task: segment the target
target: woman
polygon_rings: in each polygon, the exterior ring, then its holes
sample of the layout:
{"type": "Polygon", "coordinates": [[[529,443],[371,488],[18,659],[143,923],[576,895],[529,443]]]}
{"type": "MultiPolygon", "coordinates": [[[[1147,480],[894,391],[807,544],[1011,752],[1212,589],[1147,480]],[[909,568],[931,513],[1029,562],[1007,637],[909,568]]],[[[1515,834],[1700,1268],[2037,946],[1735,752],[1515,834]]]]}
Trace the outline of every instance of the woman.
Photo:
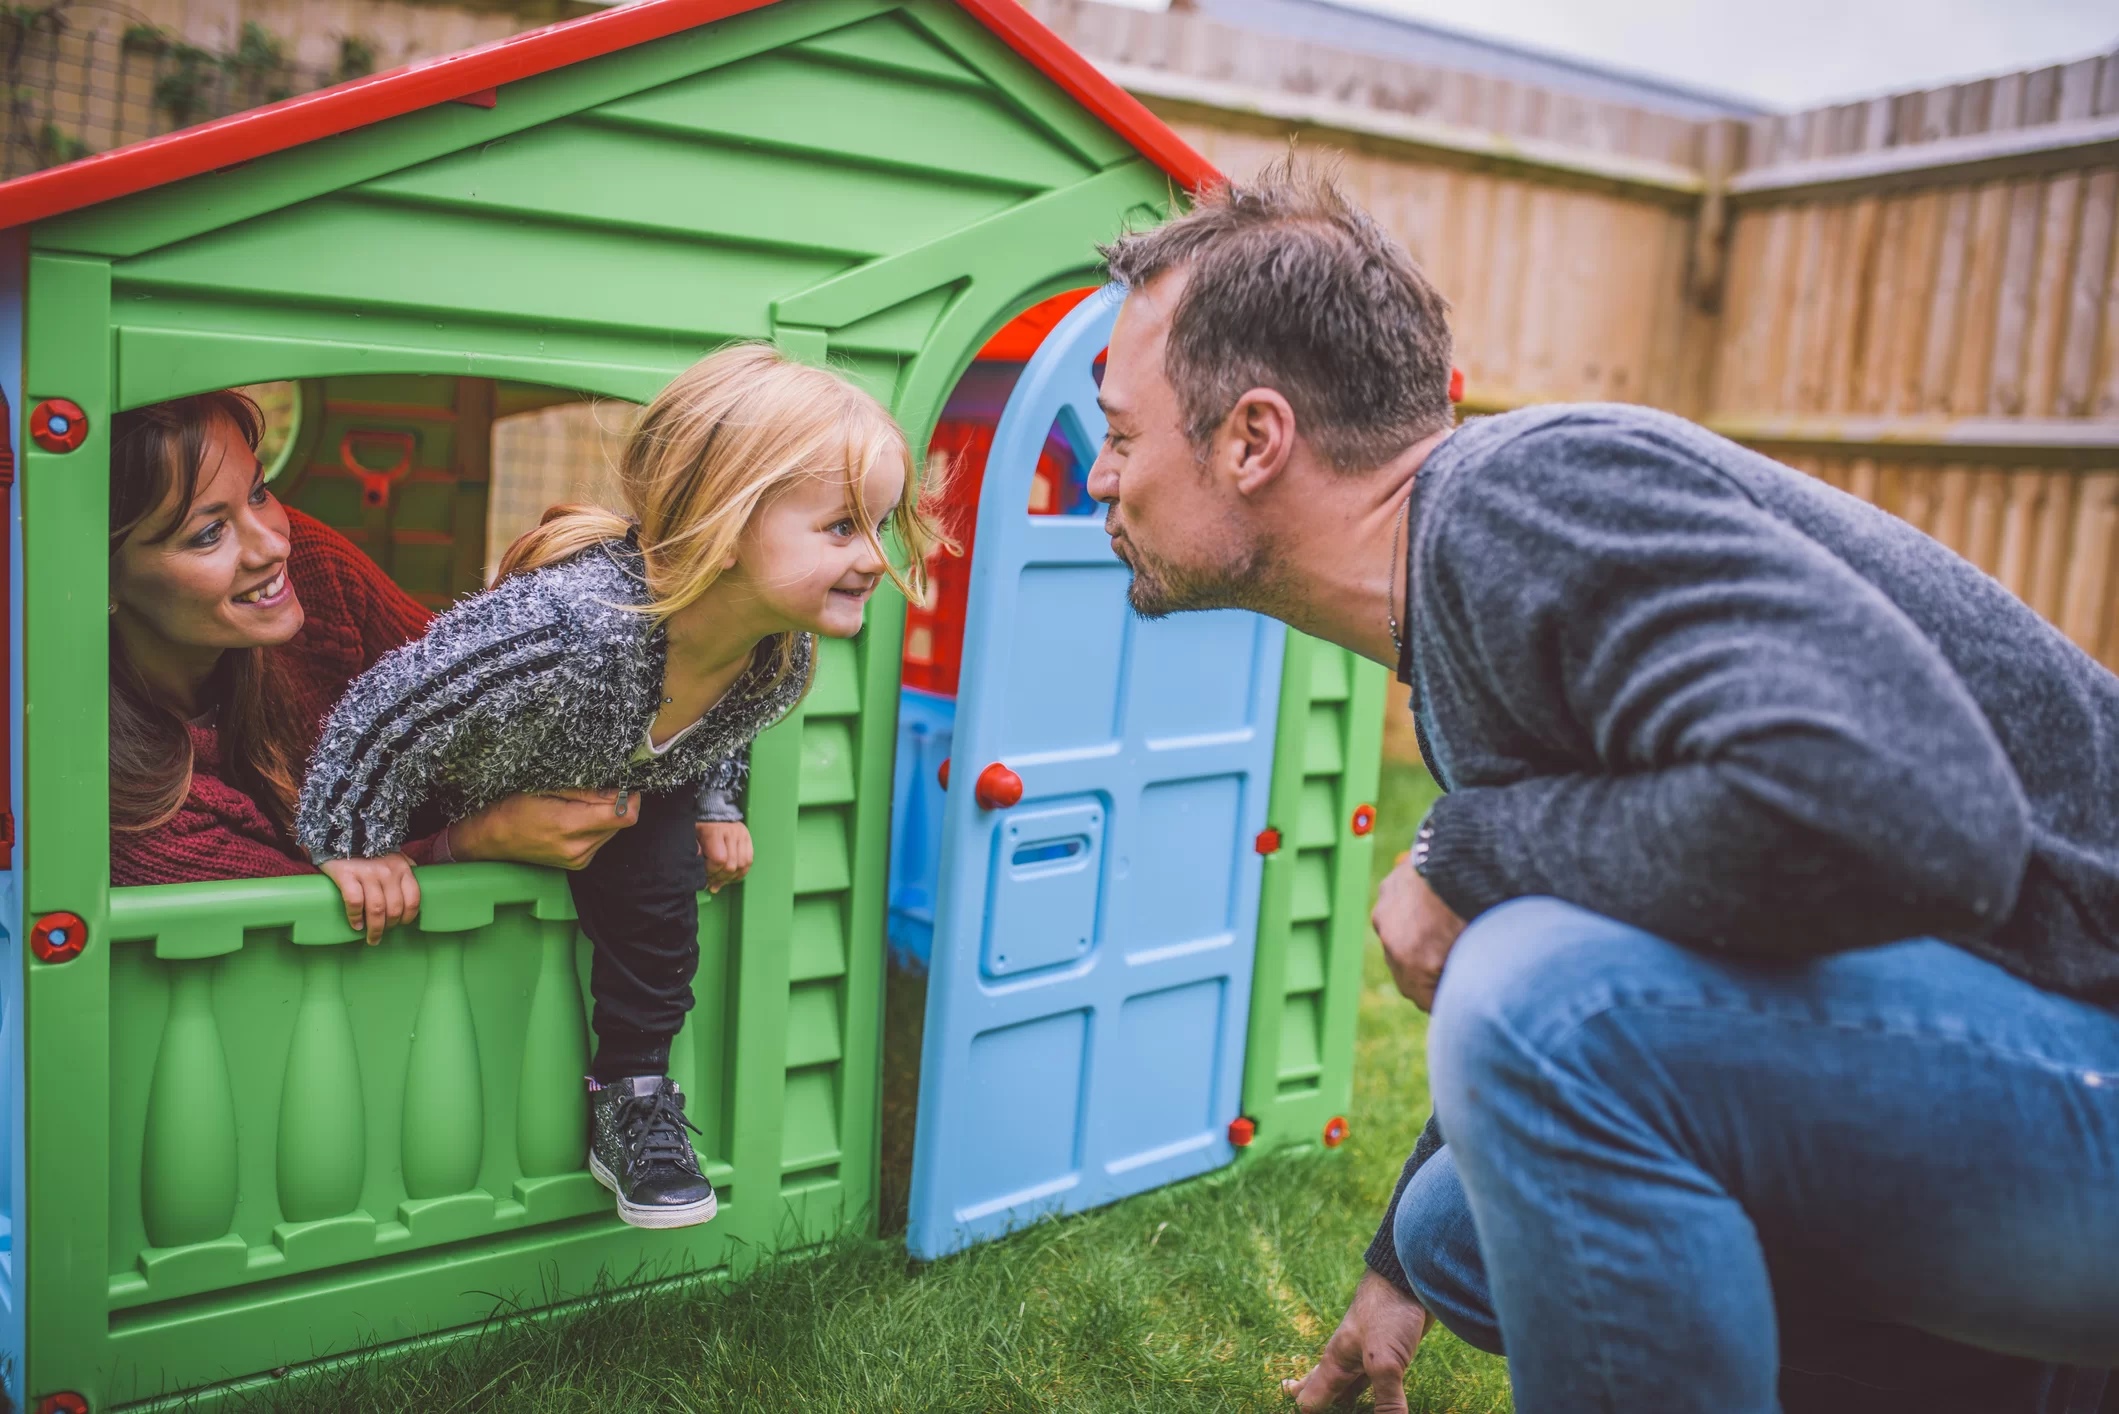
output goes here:
{"type": "MultiPolygon", "coordinates": [[[[313,519],[283,507],[266,487],[256,451],[264,420],[255,404],[238,392],[214,392],[157,404],[114,417],[111,448],[110,679],[112,882],[117,886],[312,873],[288,832],[303,767],[321,722],[350,681],[386,652],[423,633],[430,615],[344,537],[313,519]]],[[[405,847],[414,863],[503,858],[579,869],[613,831],[633,822],[615,814],[611,792],[512,797],[405,847]]]]}

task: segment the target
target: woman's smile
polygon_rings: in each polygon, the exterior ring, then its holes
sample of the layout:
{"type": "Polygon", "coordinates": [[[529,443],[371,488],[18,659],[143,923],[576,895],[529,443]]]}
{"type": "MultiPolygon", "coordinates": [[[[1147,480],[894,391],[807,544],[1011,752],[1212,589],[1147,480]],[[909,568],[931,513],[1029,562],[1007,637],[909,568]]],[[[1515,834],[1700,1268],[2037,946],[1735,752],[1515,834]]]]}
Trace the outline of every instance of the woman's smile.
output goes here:
{"type": "Polygon", "coordinates": [[[291,589],[283,562],[267,579],[247,590],[233,596],[233,603],[247,607],[273,608],[284,602],[291,589]]]}

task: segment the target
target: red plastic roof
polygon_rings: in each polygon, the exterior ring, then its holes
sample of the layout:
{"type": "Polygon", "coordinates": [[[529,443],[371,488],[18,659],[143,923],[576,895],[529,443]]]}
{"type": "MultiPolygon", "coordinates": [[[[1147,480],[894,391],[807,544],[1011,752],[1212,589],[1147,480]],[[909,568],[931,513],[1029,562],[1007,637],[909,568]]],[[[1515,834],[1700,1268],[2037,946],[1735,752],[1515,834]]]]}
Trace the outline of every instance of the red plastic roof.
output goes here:
{"type": "MultiPolygon", "coordinates": [[[[491,105],[500,86],[763,7],[774,0],[637,0],[612,9],[508,37],[491,44],[365,77],[0,183],[0,229],[41,220],[250,160],[452,100],[491,105]]],[[[1188,191],[1217,176],[1214,168],[1166,125],[1013,0],[955,0],[960,6],[1188,191]]]]}

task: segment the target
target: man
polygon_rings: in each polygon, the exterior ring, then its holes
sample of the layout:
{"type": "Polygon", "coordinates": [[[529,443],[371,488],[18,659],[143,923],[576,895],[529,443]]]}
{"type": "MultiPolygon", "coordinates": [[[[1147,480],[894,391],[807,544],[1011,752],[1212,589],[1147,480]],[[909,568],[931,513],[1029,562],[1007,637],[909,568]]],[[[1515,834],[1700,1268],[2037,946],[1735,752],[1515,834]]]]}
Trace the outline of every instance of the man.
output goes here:
{"type": "Polygon", "coordinates": [[[1101,386],[1111,430],[1090,477],[1140,613],[1250,607],[1393,667],[1408,686],[1427,764],[1447,791],[1380,892],[1373,919],[1399,990],[1434,1014],[1429,1044],[1436,1117],[1407,1165],[1345,1320],[1292,1396],[1307,1411],[1374,1385],[1379,1410],[1403,1410],[1402,1379],[1429,1315],[1509,1361],[1519,1411],[2095,1409],[2119,1333],[2119,682],[1972,566],[1888,515],[1672,416],[1621,406],[1539,407],[1452,428],[1446,303],[1398,245],[1320,176],[1280,167],[1103,252],[1127,294],[1101,386]]]}

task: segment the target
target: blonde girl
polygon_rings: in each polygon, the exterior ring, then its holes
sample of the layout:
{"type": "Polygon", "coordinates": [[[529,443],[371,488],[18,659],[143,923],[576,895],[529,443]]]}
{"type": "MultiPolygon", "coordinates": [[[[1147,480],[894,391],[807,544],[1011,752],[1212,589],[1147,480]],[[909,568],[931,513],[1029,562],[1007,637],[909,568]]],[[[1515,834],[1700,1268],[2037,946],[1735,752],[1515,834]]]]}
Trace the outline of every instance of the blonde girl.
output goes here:
{"type": "Polygon", "coordinates": [[[419,890],[402,847],[407,839],[513,793],[615,788],[618,814],[632,818],[570,881],[582,928],[593,943],[590,1170],[616,1195],[619,1216],[638,1227],[678,1227],[710,1220],[717,1201],[684,1134],[683,1097],[667,1075],[669,1046],[689,1006],[697,959],[697,889],[736,881],[750,866],[751,840],[735,807],[751,741],[795,706],[811,680],[817,634],[848,638],[861,629],[866,602],[884,577],[919,598],[934,527],[907,495],[912,462],[905,436],[875,399],[829,371],[792,362],[768,347],[747,345],[721,350],[678,376],[648,407],[620,457],[619,480],[627,512],[560,506],[507,550],[494,588],[443,613],[424,637],[385,657],[355,682],[329,718],[298,802],[297,839],[342,891],[349,922],[375,942],[384,927],[417,915],[419,890]],[[887,525],[908,557],[907,569],[894,568],[881,541],[887,525]]]}

